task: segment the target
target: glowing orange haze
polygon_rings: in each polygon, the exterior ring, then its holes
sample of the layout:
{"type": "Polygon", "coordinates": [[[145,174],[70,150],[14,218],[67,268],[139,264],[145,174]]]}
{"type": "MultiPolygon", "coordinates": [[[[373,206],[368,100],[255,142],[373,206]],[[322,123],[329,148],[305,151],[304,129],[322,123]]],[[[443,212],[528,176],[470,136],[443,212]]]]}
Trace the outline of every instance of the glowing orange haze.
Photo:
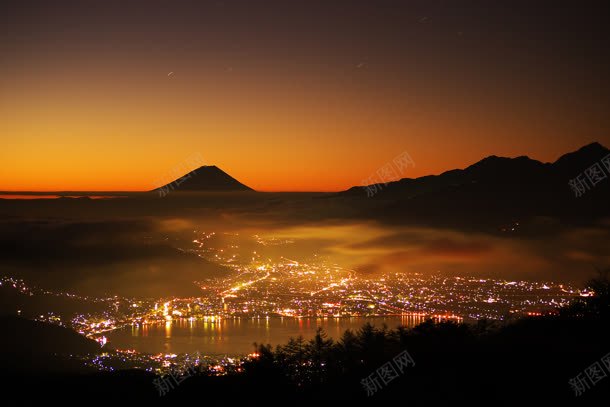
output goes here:
{"type": "Polygon", "coordinates": [[[218,71],[208,80],[205,72],[177,72],[170,76],[159,70],[137,76],[138,66],[123,74],[119,68],[82,66],[83,62],[67,72],[62,65],[39,67],[33,63],[29,69],[8,80],[0,79],[3,95],[0,99],[0,133],[5,139],[0,154],[0,191],[56,191],[60,190],[109,191],[148,190],[156,187],[155,183],[195,153],[200,153],[207,165],[216,165],[240,181],[259,191],[338,191],[357,185],[405,150],[417,164],[399,177],[415,177],[467,166],[488,155],[526,155],[545,161],[555,160],[558,156],[599,138],[599,127],[582,125],[568,118],[553,115],[545,108],[515,103],[512,110],[501,110],[496,106],[483,103],[464,105],[451,98],[443,99],[433,92],[414,103],[389,84],[354,84],[345,80],[322,82],[313,77],[294,82],[280,75],[271,80],[259,72],[218,71]],[[537,116],[535,126],[529,119],[537,116]]]}
{"type": "Polygon", "coordinates": [[[405,150],[417,164],[397,177],[415,177],[465,167],[488,155],[528,156],[547,162],[594,140],[609,146],[607,22],[602,13],[592,12],[590,7],[575,7],[531,18],[533,7],[454,7],[427,1],[425,22],[418,2],[353,2],[348,8],[326,1],[290,2],[190,2],[169,8],[165,2],[136,3],[105,1],[95,5],[49,2],[35,6],[16,1],[0,12],[0,138],[0,191],[116,190],[148,190],[195,152],[250,187],[262,191],[339,191],[359,184],[405,150]]]}

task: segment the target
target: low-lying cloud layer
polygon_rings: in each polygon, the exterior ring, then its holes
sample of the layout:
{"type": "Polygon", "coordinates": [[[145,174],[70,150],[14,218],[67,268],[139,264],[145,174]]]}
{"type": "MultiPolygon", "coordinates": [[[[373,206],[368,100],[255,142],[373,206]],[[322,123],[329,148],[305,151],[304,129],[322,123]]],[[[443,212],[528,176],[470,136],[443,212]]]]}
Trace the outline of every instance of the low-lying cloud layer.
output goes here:
{"type": "Polygon", "coordinates": [[[192,282],[227,273],[224,268],[208,262],[195,255],[181,252],[162,239],[162,230],[156,222],[140,219],[83,222],[50,220],[38,221],[19,221],[3,222],[0,231],[0,270],[5,274],[17,275],[42,286],[55,289],[75,290],[81,293],[100,295],[116,295],[157,297],[175,295],[197,295],[202,292],[192,282]]]}
{"type": "Polygon", "coordinates": [[[217,232],[217,245],[223,245],[222,232],[238,233],[246,237],[239,243],[244,256],[260,248],[251,236],[289,240],[289,244],[264,247],[265,256],[272,258],[284,257],[304,261],[315,255],[324,257],[328,262],[372,277],[387,273],[415,272],[425,274],[438,272],[455,275],[562,281],[580,283],[595,275],[595,269],[608,267],[610,260],[607,248],[610,237],[610,222],[600,222],[584,227],[566,226],[554,218],[522,220],[515,229],[467,230],[456,227],[412,226],[354,219],[351,214],[341,218],[338,206],[326,211],[327,199],[273,196],[259,198],[249,205],[244,201],[208,200],[205,196],[190,200],[177,200],[179,205],[166,200],[110,202],[55,202],[15,205],[15,214],[0,221],[0,273],[21,276],[44,287],[78,291],[83,293],[155,297],[202,294],[193,282],[228,274],[229,270],[189,252],[195,231],[217,232]],[[35,204],[37,218],[23,213],[35,204]],[[218,201],[232,203],[223,206],[218,201]]]}
{"type": "Polygon", "coordinates": [[[434,228],[381,226],[373,223],[359,223],[348,225],[325,225],[289,228],[273,232],[269,235],[319,243],[318,251],[344,267],[354,269],[366,275],[400,272],[430,273],[439,271],[448,274],[530,279],[548,279],[581,283],[596,274],[596,268],[606,268],[610,263],[610,255],[607,250],[607,244],[610,240],[610,230],[607,226],[567,229],[557,233],[533,236],[516,233],[495,235],[434,228]],[[318,241],[316,236],[326,236],[323,242],[318,241]]]}

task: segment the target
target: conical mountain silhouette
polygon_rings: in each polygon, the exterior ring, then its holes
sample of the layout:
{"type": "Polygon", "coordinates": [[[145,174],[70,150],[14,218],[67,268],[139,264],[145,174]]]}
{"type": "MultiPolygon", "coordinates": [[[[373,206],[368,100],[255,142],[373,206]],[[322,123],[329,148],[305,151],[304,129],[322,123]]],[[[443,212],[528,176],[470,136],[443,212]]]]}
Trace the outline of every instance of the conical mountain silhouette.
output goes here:
{"type": "Polygon", "coordinates": [[[179,178],[167,184],[156,189],[166,189],[180,191],[253,191],[251,188],[241,183],[217,167],[215,166],[202,166],[179,178]]]}

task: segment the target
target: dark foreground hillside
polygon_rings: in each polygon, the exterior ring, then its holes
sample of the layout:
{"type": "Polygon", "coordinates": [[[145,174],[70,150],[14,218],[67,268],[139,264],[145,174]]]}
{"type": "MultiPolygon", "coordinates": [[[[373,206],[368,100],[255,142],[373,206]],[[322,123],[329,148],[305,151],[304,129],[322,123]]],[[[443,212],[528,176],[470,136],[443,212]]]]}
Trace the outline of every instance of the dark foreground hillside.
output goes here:
{"type": "Polygon", "coordinates": [[[259,358],[245,366],[245,373],[221,377],[192,376],[161,397],[153,382],[156,376],[138,371],[127,371],[112,373],[78,373],[46,374],[35,371],[25,373],[3,370],[3,392],[5,399],[18,398],[27,403],[55,399],[68,405],[85,401],[108,404],[131,402],[174,405],[181,403],[271,405],[383,405],[399,401],[405,405],[420,406],[466,405],[471,406],[541,406],[606,405],[610,392],[610,376],[609,283],[598,280],[594,285],[597,295],[580,301],[557,315],[523,319],[501,325],[483,320],[474,325],[426,322],[412,329],[364,326],[357,332],[347,332],[337,341],[328,340],[322,330],[311,342],[297,338],[275,348],[265,345],[258,345],[259,358]],[[579,376],[587,383],[579,396],[568,381],[579,376]],[[368,396],[363,381],[368,384],[368,396]]]}

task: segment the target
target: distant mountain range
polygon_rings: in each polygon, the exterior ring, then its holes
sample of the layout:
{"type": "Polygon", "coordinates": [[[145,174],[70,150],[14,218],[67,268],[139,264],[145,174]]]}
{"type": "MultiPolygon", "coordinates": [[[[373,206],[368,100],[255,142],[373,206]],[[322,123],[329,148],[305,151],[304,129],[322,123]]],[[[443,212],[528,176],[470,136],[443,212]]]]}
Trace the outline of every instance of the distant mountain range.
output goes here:
{"type": "MultiPolygon", "coordinates": [[[[610,215],[609,201],[610,197],[610,150],[598,143],[594,142],[561,157],[553,163],[543,163],[525,156],[513,158],[490,156],[466,168],[447,171],[442,174],[411,178],[368,186],[356,186],[342,192],[325,195],[341,206],[343,214],[362,218],[375,218],[390,221],[412,222],[421,220],[465,226],[471,223],[496,224],[500,221],[535,216],[547,216],[586,221],[610,215]],[[572,184],[577,179],[582,191],[577,191],[572,184]],[[596,170],[596,178],[592,177],[590,170],[596,170]]],[[[215,166],[204,166],[159,189],[167,191],[254,191],[215,166]]],[[[312,202],[309,211],[312,215],[320,211],[312,202]]]]}
{"type": "MultiPolygon", "coordinates": [[[[374,197],[385,199],[389,198],[416,199],[424,195],[443,193],[455,193],[459,190],[466,190],[476,192],[484,188],[495,190],[499,187],[503,191],[514,188],[522,192],[529,187],[539,191],[547,189],[551,186],[555,192],[564,197],[574,195],[569,186],[568,182],[580,175],[587,169],[597,164],[601,164],[601,160],[610,154],[610,150],[595,141],[575,151],[564,155],[553,163],[543,163],[525,156],[509,158],[492,155],[464,169],[451,170],[438,175],[433,175],[416,178],[404,178],[396,181],[368,186],[355,186],[339,194],[347,196],[367,196],[367,190],[375,189],[374,197]]],[[[203,166],[175,180],[154,190],[201,191],[253,191],[253,189],[240,182],[216,166],[203,166]]],[[[597,187],[587,180],[588,188],[583,195],[597,187]]],[[[608,179],[610,170],[602,166],[608,179]]]]}
{"type": "Polygon", "coordinates": [[[338,194],[342,197],[354,199],[370,199],[379,201],[383,210],[377,217],[402,218],[436,218],[445,220],[462,215],[464,219],[501,218],[516,218],[523,216],[565,215],[587,218],[609,215],[610,181],[610,171],[601,161],[610,154],[610,150],[596,142],[585,146],[574,152],[566,154],[553,163],[543,163],[525,156],[513,158],[490,156],[464,169],[451,170],[438,175],[403,179],[385,184],[353,187],[338,194]],[[601,177],[594,183],[584,172],[594,167],[602,170],[601,177]],[[578,195],[568,183],[579,176],[585,188],[578,195]]]}
{"type": "MultiPolygon", "coordinates": [[[[412,198],[423,193],[480,182],[497,184],[509,182],[522,185],[545,181],[555,181],[565,186],[564,190],[570,191],[568,181],[596,163],[609,154],[610,150],[595,141],[574,152],[566,154],[553,163],[543,163],[525,156],[513,158],[499,157],[494,155],[487,157],[465,169],[457,169],[448,171],[436,176],[426,176],[414,179],[406,178],[385,184],[376,184],[378,191],[383,191],[385,196],[393,194],[407,195],[412,198]]],[[[366,186],[355,186],[344,193],[353,194],[366,193],[366,186]]]]}
{"type": "Polygon", "coordinates": [[[182,191],[253,191],[250,187],[246,186],[215,166],[202,166],[169,183],[154,190],[155,191],[159,190],[168,192],[173,190],[182,191]]]}

